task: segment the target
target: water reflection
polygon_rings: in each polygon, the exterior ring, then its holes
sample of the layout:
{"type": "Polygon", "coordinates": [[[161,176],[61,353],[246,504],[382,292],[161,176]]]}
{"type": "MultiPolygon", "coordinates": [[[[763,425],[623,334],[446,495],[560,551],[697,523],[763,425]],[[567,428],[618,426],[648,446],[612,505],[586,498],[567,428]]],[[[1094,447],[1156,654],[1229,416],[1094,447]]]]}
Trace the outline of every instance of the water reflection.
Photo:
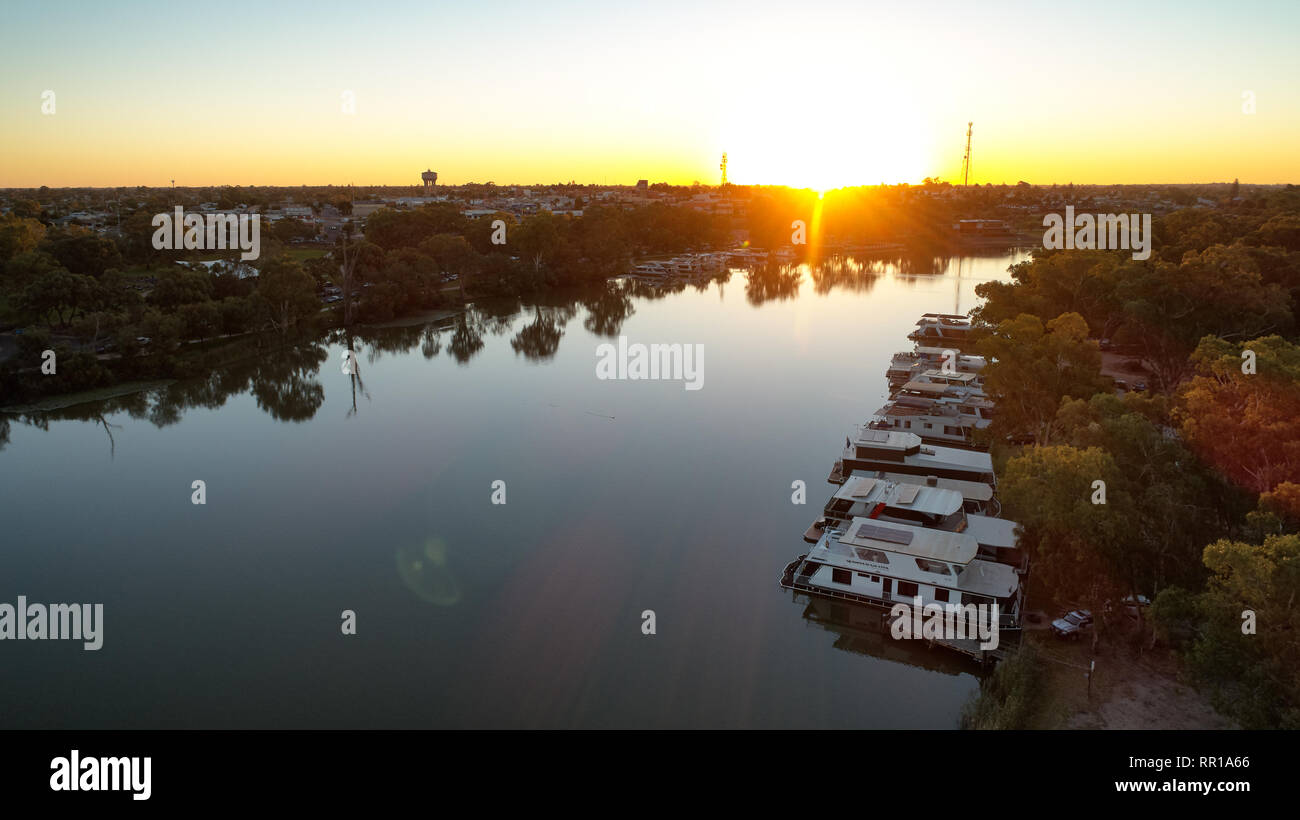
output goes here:
{"type": "Polygon", "coordinates": [[[803,274],[800,266],[792,264],[771,264],[753,268],[746,272],[746,297],[751,304],[758,306],[770,301],[790,299],[797,295],[803,274]]]}
{"type": "Polygon", "coordinates": [[[560,340],[564,333],[564,327],[577,313],[576,302],[553,306],[534,306],[534,321],[519,331],[511,341],[511,345],[516,353],[521,353],[530,361],[540,361],[553,357],[558,350],[560,340]]]}
{"type": "Polygon", "coordinates": [[[924,641],[895,640],[882,625],[882,615],[885,611],[793,591],[792,598],[806,622],[835,635],[834,648],[845,651],[950,675],[979,674],[980,666],[944,649],[929,649],[924,641]]]}
{"type": "MultiPolygon", "coordinates": [[[[363,380],[362,356],[369,366],[387,355],[401,356],[418,349],[426,361],[445,354],[464,367],[486,348],[486,337],[510,335],[511,348],[530,362],[548,362],[558,354],[568,323],[583,311],[583,329],[596,336],[617,337],[640,303],[651,302],[690,290],[702,293],[716,285],[721,299],[723,286],[736,271],[728,270],[693,280],[645,281],[634,279],[612,280],[590,289],[554,295],[539,303],[526,305],[515,299],[482,300],[459,312],[397,322],[391,325],[332,329],[315,339],[296,345],[267,344],[258,356],[215,370],[199,378],[157,386],[129,395],[50,411],[0,415],[0,451],[9,441],[12,421],[46,430],[52,421],[79,420],[102,426],[112,454],[115,444],[110,416],[121,413],[163,427],[177,423],[189,408],[220,409],[231,396],[250,392],[259,408],[280,422],[302,423],[312,419],[323,404],[325,393],[320,376],[333,344],[357,354],[350,362],[350,417],[357,415],[359,398],[372,399],[363,380]],[[527,322],[515,331],[517,321],[527,322]]],[[[836,290],[867,294],[888,274],[911,285],[916,277],[948,272],[955,260],[931,254],[893,255],[847,254],[829,256],[813,264],[776,260],[744,271],[746,300],[754,306],[797,298],[807,273],[812,291],[822,296],[836,290]]],[[[958,267],[957,286],[962,284],[958,267]]]]}

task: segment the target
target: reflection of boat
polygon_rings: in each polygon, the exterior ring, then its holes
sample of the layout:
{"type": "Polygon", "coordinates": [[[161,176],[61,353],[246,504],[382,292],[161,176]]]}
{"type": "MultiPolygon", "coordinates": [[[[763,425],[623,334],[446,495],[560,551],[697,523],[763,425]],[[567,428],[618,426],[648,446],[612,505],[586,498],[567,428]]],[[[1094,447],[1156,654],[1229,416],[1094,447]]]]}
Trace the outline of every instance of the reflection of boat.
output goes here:
{"type": "Polygon", "coordinates": [[[916,641],[896,640],[891,637],[880,610],[847,602],[794,591],[793,598],[796,603],[803,605],[802,616],[807,622],[835,635],[834,648],[845,651],[952,675],[978,673],[978,667],[953,654],[933,651],[924,643],[916,641]]]}
{"type": "Polygon", "coordinates": [[[848,478],[827,503],[822,516],[804,535],[805,542],[816,543],[827,527],[843,529],[855,518],[864,518],[924,528],[973,535],[978,545],[978,557],[1024,569],[1028,566],[1025,554],[1017,548],[1016,522],[966,512],[962,495],[955,490],[926,484],[901,483],[858,474],[848,478]]]}
{"type": "Polygon", "coordinates": [[[933,604],[979,607],[978,621],[987,627],[991,622],[990,605],[997,605],[997,627],[1001,630],[1019,630],[1021,595],[1020,575],[1008,565],[977,558],[980,547],[972,534],[918,528],[855,516],[844,528],[827,527],[809,552],[787,565],[781,577],[780,586],[822,596],[890,609],[895,603],[913,604],[918,597],[922,606],[933,604]]]}
{"type": "Polygon", "coordinates": [[[883,471],[983,483],[995,488],[996,482],[992,461],[988,453],[942,446],[923,446],[920,436],[910,432],[875,429],[865,425],[860,427],[852,440],[846,439],[846,445],[829,480],[833,483],[840,483],[855,470],[883,471]]]}

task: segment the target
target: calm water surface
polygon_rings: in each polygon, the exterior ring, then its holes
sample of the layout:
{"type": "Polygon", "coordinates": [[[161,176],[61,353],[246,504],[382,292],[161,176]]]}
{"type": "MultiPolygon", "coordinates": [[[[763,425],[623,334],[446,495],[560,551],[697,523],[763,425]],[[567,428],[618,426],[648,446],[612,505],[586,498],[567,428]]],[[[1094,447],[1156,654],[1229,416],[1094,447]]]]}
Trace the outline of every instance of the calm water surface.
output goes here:
{"type": "Polygon", "coordinates": [[[104,648],[92,653],[74,641],[0,642],[0,727],[185,727],[953,727],[978,680],[960,659],[812,620],[808,599],[777,587],[781,567],[808,547],[800,537],[833,490],[825,480],[843,438],[886,400],[885,367],[921,312],[967,312],[978,282],[1006,278],[1015,254],[923,264],[839,261],[795,276],[732,274],[729,280],[672,292],[609,292],[543,305],[482,305],[465,317],[428,325],[357,332],[360,381],[340,372],[345,341],[339,336],[153,393],[37,418],[11,418],[0,460],[0,601],[104,603],[104,648]],[[595,376],[596,347],[622,334],[631,342],[704,344],[703,390],[686,391],[680,381],[599,381],[595,376]],[[357,635],[341,635],[341,611],[357,613],[357,635]],[[207,482],[207,505],[190,504],[195,479],[207,482]],[[641,634],[641,612],[656,612],[657,635],[641,634]],[[808,483],[807,505],[790,503],[795,480],[808,483]],[[506,505],[491,504],[493,481],[506,482],[506,505]]]}

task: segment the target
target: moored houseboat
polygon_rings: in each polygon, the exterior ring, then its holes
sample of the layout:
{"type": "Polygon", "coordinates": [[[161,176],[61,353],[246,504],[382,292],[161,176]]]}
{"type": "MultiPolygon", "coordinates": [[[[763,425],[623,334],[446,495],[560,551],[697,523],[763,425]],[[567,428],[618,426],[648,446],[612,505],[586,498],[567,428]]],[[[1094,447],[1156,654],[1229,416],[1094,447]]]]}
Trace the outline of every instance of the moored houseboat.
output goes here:
{"type": "Polygon", "coordinates": [[[855,517],[952,532],[965,532],[975,537],[979,549],[978,557],[1012,566],[1022,571],[1027,570],[1027,556],[1018,547],[1015,522],[967,512],[963,496],[955,490],[928,485],[891,481],[859,474],[851,477],[840,486],[826,505],[821,516],[805,533],[804,540],[814,544],[827,528],[845,528],[855,517]]]}
{"type": "Polygon", "coordinates": [[[991,458],[987,452],[942,446],[924,445],[920,437],[914,433],[891,430],[877,430],[863,424],[853,437],[846,438],[845,445],[832,476],[832,484],[836,473],[842,478],[858,470],[884,471],[984,483],[996,490],[996,479],[991,458]]]}
{"type": "Polygon", "coordinates": [[[786,588],[890,609],[896,603],[931,605],[975,606],[988,627],[992,604],[997,606],[997,628],[1019,630],[1021,606],[1021,577],[1011,566],[978,558],[979,547],[974,535],[926,529],[862,518],[853,518],[845,528],[827,528],[808,553],[787,564],[779,583],[786,588]]]}

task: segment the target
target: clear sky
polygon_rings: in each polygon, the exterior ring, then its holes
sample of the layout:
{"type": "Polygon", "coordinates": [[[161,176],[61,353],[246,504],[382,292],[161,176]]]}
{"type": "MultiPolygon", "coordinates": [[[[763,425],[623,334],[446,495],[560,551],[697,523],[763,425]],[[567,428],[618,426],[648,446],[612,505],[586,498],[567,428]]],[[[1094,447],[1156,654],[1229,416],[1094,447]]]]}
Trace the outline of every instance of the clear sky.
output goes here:
{"type": "Polygon", "coordinates": [[[824,2],[820,0],[529,2],[487,0],[360,3],[6,2],[0,18],[0,187],[162,185],[419,184],[419,172],[431,166],[445,183],[482,182],[717,182],[720,154],[728,151],[732,182],[825,187],[959,177],[967,120],[975,121],[972,182],[1300,182],[1300,2],[923,2],[824,2]],[[54,91],[55,114],[42,114],[42,94],[54,91]],[[1243,92],[1254,92],[1255,115],[1243,113],[1243,92]],[[356,113],[344,113],[345,92],[351,92],[356,113]]]}

